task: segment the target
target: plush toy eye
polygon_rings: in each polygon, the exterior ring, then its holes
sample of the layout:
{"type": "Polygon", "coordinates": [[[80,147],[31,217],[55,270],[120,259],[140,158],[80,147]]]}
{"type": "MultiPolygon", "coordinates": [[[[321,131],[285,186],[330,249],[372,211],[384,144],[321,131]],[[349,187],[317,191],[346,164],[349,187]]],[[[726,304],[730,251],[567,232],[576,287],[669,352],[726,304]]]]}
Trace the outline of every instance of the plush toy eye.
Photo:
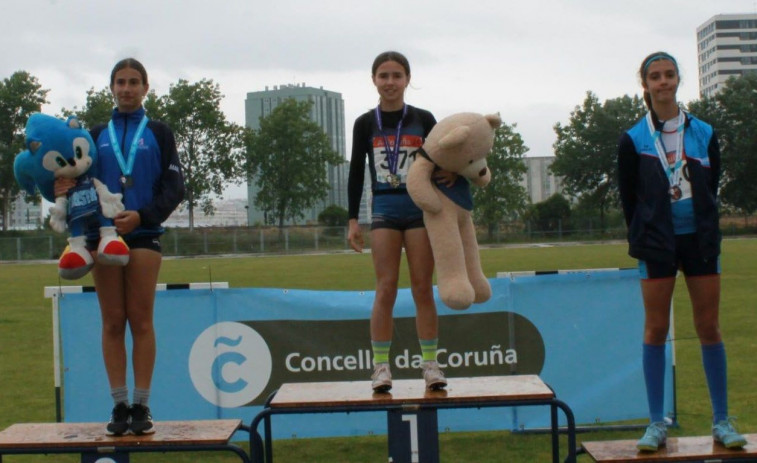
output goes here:
{"type": "Polygon", "coordinates": [[[57,151],[50,151],[45,153],[42,159],[42,165],[47,171],[54,172],[58,171],[60,169],[67,167],[68,165],[67,161],[61,153],[57,151]]]}
{"type": "Polygon", "coordinates": [[[87,139],[83,137],[78,137],[73,140],[73,145],[74,155],[77,160],[88,156],[90,151],[90,147],[89,143],[87,139]]]}

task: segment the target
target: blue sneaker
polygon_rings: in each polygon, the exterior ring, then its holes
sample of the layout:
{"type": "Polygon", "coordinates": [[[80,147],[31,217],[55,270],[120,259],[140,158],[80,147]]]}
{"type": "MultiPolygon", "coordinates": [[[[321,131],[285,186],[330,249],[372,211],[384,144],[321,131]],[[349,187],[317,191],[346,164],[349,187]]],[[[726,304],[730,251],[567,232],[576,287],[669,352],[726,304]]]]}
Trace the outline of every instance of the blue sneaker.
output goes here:
{"type": "Polygon", "coordinates": [[[743,435],[739,434],[735,429],[733,425],[733,417],[729,417],[726,419],[720,421],[713,425],[712,430],[713,439],[729,449],[735,449],[744,447],[747,442],[743,435]]]}
{"type": "Polygon", "coordinates": [[[644,435],[637,443],[637,450],[652,452],[657,451],[660,447],[665,446],[667,434],[666,426],[664,422],[653,422],[648,426],[644,435]]]}

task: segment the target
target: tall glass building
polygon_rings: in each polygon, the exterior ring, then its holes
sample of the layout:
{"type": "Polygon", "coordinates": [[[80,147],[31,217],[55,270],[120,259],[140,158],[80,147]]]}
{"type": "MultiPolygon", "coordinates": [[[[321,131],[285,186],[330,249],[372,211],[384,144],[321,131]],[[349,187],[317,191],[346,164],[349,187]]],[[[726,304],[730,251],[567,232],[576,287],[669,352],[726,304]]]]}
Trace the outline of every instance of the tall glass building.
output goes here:
{"type": "Polygon", "coordinates": [[[699,85],[700,95],[704,97],[711,97],[721,89],[730,76],[737,77],[749,72],[757,72],[757,14],[721,14],[713,17],[697,28],[698,57],[699,73],[699,85]]]}

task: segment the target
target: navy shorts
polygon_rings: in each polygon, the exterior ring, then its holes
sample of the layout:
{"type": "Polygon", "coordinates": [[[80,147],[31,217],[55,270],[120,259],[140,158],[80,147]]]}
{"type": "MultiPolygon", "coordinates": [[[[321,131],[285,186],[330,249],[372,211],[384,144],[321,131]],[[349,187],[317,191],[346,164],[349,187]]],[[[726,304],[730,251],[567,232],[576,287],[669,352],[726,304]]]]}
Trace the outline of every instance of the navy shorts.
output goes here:
{"type": "Polygon", "coordinates": [[[423,228],[424,226],[423,216],[413,216],[402,218],[392,217],[374,214],[372,218],[371,226],[371,230],[384,228],[402,231],[417,228],[423,228]]]}
{"type": "Polygon", "coordinates": [[[696,234],[684,234],[675,236],[676,247],[675,252],[675,263],[639,260],[639,272],[642,279],[654,279],[675,277],[679,269],[683,272],[685,276],[702,276],[717,275],[721,273],[719,257],[704,259],[699,255],[698,242],[696,234]]]}
{"type": "MultiPolygon", "coordinates": [[[[162,254],[162,249],[159,236],[148,236],[142,235],[140,236],[134,236],[122,237],[130,249],[149,249],[162,254]]],[[[86,243],[86,248],[91,251],[96,251],[100,240],[90,240],[88,239],[86,243]]]]}
{"type": "Polygon", "coordinates": [[[372,206],[373,211],[371,225],[371,230],[386,228],[401,231],[417,228],[423,228],[424,226],[422,209],[418,208],[407,193],[403,192],[394,193],[374,194],[372,206]]]}

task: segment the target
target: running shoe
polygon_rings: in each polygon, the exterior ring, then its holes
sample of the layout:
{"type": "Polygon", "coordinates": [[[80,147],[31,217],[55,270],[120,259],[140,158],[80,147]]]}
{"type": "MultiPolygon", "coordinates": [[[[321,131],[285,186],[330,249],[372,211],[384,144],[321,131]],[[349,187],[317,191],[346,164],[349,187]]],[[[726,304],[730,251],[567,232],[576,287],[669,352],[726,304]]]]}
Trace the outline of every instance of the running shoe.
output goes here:
{"type": "Polygon", "coordinates": [[[637,450],[652,452],[657,451],[660,447],[665,446],[667,434],[666,426],[664,422],[653,422],[647,427],[644,435],[637,443],[637,450]]]}
{"type": "Polygon", "coordinates": [[[390,390],[392,386],[392,377],[389,364],[387,363],[379,363],[375,365],[375,370],[371,377],[372,381],[372,387],[375,392],[386,392],[390,390]]]}
{"type": "Polygon", "coordinates": [[[125,402],[120,402],[112,409],[111,417],[106,427],[107,435],[118,436],[125,434],[129,429],[130,408],[125,402]]]}
{"type": "Polygon", "coordinates": [[[727,419],[717,422],[712,428],[712,434],[715,441],[720,443],[729,449],[735,449],[744,447],[747,442],[744,436],[738,433],[733,426],[733,417],[728,417],[727,419]]]}
{"type": "Polygon", "coordinates": [[[437,362],[435,361],[426,361],[422,363],[423,377],[425,381],[427,389],[434,390],[442,389],[447,386],[447,381],[437,362]]]}
{"type": "Polygon", "coordinates": [[[131,419],[130,428],[133,433],[137,435],[147,434],[151,434],[155,432],[154,425],[149,407],[139,404],[133,404],[130,411],[131,419]]]}

